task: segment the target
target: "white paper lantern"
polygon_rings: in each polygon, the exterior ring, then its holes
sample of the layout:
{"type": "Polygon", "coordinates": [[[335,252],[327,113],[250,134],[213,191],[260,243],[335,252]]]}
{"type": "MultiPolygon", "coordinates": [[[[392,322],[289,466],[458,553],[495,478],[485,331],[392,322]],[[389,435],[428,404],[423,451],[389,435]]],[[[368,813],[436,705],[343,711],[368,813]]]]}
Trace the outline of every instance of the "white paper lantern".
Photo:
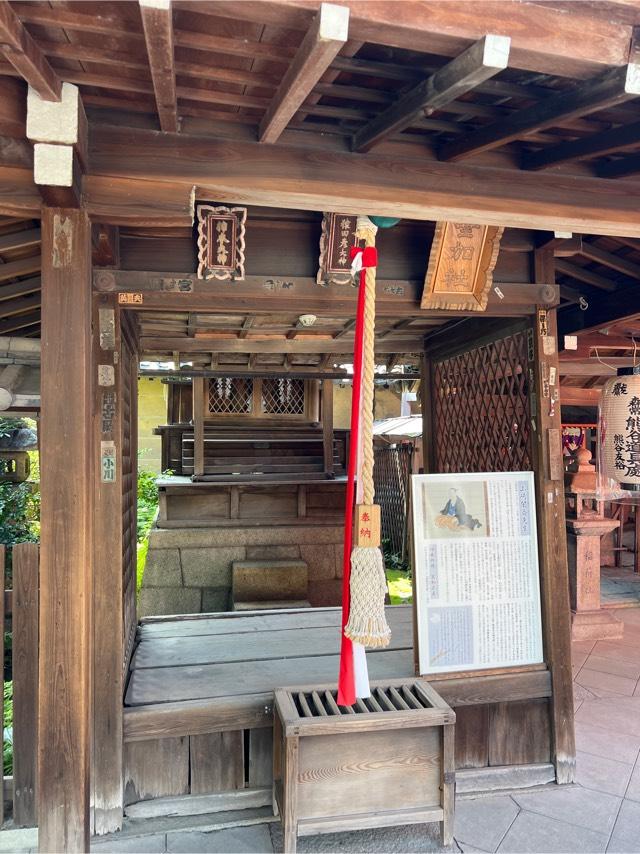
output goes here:
{"type": "Polygon", "coordinates": [[[640,491],[640,368],[621,368],[617,376],[608,380],[603,388],[599,410],[599,460],[602,477],[615,482],[624,490],[640,491]]]}

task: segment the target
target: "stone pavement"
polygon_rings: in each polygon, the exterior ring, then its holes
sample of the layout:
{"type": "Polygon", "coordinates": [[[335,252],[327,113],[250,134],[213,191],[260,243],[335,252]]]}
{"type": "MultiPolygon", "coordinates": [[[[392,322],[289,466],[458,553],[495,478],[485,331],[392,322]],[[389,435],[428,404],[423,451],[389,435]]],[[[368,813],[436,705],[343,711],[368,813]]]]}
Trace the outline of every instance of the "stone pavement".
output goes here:
{"type": "MultiPolygon", "coordinates": [[[[640,850],[640,609],[619,609],[618,613],[625,622],[624,640],[574,644],[573,655],[575,690],[577,756],[577,785],[561,788],[552,787],[473,798],[459,797],[456,804],[455,843],[450,850],[456,852],[535,852],[631,854],[640,850]]],[[[181,828],[177,819],[166,819],[152,827],[147,823],[139,836],[136,830],[95,841],[91,849],[98,854],[126,852],[250,852],[258,854],[282,851],[282,836],[278,822],[267,822],[264,816],[237,818],[258,823],[218,830],[181,828]]],[[[365,852],[441,852],[435,826],[411,826],[305,838],[299,840],[299,852],[344,852],[350,854],[365,852]]],[[[38,842],[35,830],[0,832],[0,853],[34,850],[38,842]]],[[[215,817],[188,820],[202,826],[215,817]]]]}

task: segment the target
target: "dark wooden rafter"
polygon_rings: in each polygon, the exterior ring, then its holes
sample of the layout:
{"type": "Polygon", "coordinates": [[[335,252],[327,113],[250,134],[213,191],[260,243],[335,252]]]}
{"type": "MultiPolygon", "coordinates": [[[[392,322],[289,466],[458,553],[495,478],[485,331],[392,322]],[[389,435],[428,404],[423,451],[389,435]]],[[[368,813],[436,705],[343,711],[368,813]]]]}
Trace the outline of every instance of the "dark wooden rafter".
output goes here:
{"type": "Polygon", "coordinates": [[[593,79],[577,84],[570,89],[561,91],[542,100],[533,106],[524,108],[497,122],[481,128],[457,140],[442,145],[438,150],[438,159],[446,161],[454,161],[505,145],[513,141],[557,125],[561,122],[576,118],[606,107],[610,107],[640,95],[640,66],[632,63],[609,71],[593,79]]]}
{"type": "Polygon", "coordinates": [[[276,142],[287,125],[329,66],[337,54],[347,41],[349,13],[348,8],[323,2],[260,123],[258,137],[261,142],[268,143],[276,142]]]}
{"type": "Polygon", "coordinates": [[[0,236],[0,255],[12,250],[39,245],[41,241],[41,232],[40,228],[32,228],[14,232],[0,236]]]}
{"type": "Polygon", "coordinates": [[[605,251],[601,249],[593,243],[588,241],[583,241],[581,250],[579,254],[593,262],[605,266],[631,278],[640,279],[640,264],[630,261],[626,258],[610,252],[605,251]]]}
{"type": "Polygon", "coordinates": [[[616,290],[616,283],[600,275],[585,267],[559,260],[556,260],[556,270],[557,272],[606,291],[612,291],[616,290]]]}
{"type": "Polygon", "coordinates": [[[640,121],[612,128],[577,139],[564,141],[556,145],[543,148],[538,151],[525,152],[521,160],[521,165],[523,169],[534,171],[578,159],[603,156],[610,153],[623,151],[624,149],[637,147],[640,143],[640,121]]]}
{"type": "Polygon", "coordinates": [[[596,174],[602,178],[618,178],[623,177],[640,172],[640,155],[635,155],[631,156],[618,158],[606,162],[596,167],[596,174]]]}
{"type": "Polygon", "coordinates": [[[171,0],[139,0],[139,4],[155,98],[161,130],[167,132],[175,132],[179,131],[177,110],[176,77],[171,0]]]}
{"type": "Polygon", "coordinates": [[[61,80],[9,4],[4,0],[0,4],[0,40],[2,44],[1,49],[9,62],[17,71],[20,75],[43,100],[52,101],[59,101],[61,97],[62,84],[61,80]]]}
{"type": "Polygon", "coordinates": [[[413,123],[422,111],[435,111],[471,90],[507,67],[509,55],[510,41],[508,37],[488,34],[414,88],[356,133],[352,139],[352,150],[363,153],[371,150],[374,146],[393,134],[398,133],[413,123]]]}

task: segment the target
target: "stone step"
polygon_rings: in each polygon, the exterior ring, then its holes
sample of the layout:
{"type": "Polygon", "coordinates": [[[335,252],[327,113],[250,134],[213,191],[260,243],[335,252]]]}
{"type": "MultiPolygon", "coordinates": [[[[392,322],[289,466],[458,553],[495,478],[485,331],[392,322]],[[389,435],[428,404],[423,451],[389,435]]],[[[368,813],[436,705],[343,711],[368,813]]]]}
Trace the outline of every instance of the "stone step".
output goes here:
{"type": "Polygon", "coordinates": [[[311,603],[307,600],[274,600],[270,601],[253,601],[233,602],[233,611],[257,611],[283,609],[311,608],[311,603]]]}
{"type": "Polygon", "coordinates": [[[308,564],[302,560],[248,560],[232,562],[232,603],[251,602],[306,600],[308,587],[308,564]]]}

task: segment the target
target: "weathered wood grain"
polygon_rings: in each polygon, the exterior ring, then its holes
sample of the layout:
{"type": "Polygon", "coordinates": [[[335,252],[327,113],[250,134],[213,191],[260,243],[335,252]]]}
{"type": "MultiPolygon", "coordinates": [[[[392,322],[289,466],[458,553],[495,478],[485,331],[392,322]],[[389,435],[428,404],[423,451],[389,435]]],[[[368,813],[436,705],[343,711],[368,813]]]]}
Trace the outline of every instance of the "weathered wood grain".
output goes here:
{"type": "Polygon", "coordinates": [[[186,794],[189,790],[189,739],[185,737],[156,739],[144,742],[131,742],[124,745],[124,780],[125,804],[152,798],[186,794]]]}
{"type": "Polygon", "coordinates": [[[195,794],[230,791],[244,788],[245,779],[244,770],[244,730],[234,730],[198,735],[192,735],[189,740],[190,746],[190,793],[195,794]]]}
{"type": "Polygon", "coordinates": [[[91,236],[89,219],[85,211],[44,208],[42,218],[42,355],[40,451],[47,464],[41,469],[40,635],[40,654],[38,704],[39,734],[39,844],[42,850],[87,851],[89,844],[89,791],[92,691],[92,558],[93,533],[91,472],[94,464],[89,426],[93,415],[91,364],[91,236]]]}
{"type": "Polygon", "coordinates": [[[38,729],[37,713],[38,707],[38,686],[39,546],[32,543],[20,543],[13,547],[12,653],[13,691],[13,766],[14,790],[13,819],[17,827],[37,826],[37,790],[36,785],[37,769],[38,729]]]}

